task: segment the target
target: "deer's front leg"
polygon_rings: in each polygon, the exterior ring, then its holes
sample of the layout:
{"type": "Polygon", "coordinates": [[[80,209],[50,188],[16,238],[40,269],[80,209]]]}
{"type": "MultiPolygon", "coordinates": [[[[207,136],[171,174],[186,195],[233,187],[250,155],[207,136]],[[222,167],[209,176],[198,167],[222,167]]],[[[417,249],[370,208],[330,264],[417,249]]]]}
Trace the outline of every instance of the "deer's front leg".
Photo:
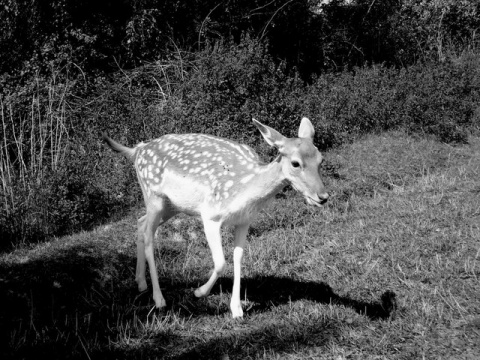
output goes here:
{"type": "Polygon", "coordinates": [[[214,264],[214,268],[212,273],[208,281],[203,285],[195,290],[194,294],[198,297],[204,297],[208,295],[219,276],[223,274],[225,267],[225,260],[221,240],[221,236],[220,229],[221,223],[209,220],[204,220],[204,228],[206,236],[211,252],[214,264]]]}
{"type": "Polygon", "coordinates": [[[233,256],[234,264],[234,281],[233,285],[231,301],[230,306],[232,313],[233,318],[243,317],[243,312],[240,297],[241,270],[241,264],[243,256],[244,249],[246,241],[246,236],[248,231],[249,225],[239,225],[235,227],[234,252],[233,256]]]}

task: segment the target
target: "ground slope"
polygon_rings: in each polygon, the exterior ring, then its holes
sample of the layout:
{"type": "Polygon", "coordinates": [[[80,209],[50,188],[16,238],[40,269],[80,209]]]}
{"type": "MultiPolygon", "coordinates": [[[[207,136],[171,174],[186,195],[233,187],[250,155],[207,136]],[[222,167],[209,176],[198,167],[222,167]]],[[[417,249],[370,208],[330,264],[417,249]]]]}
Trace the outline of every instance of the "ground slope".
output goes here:
{"type": "Polygon", "coordinates": [[[480,353],[480,139],[472,138],[469,144],[455,147],[398,133],[371,136],[326,154],[325,181],[331,192],[331,200],[325,208],[317,210],[304,205],[299,195],[287,190],[252,226],[245,255],[242,294],[246,315],[243,321],[231,320],[228,308],[232,282],[232,236],[226,231],[225,247],[229,264],[227,274],[219,281],[210,297],[198,300],[193,297],[192,290],[207,279],[212,262],[198,221],[183,217],[172,221],[158,231],[159,279],[169,307],[162,315],[150,311],[153,305],[150,291],[138,295],[134,282],[136,217],[142,213],[141,208],[122,221],[46,243],[0,255],[0,297],[4,305],[0,309],[0,358],[38,358],[45,354],[52,358],[287,359],[423,358],[477,359],[480,353]]]}

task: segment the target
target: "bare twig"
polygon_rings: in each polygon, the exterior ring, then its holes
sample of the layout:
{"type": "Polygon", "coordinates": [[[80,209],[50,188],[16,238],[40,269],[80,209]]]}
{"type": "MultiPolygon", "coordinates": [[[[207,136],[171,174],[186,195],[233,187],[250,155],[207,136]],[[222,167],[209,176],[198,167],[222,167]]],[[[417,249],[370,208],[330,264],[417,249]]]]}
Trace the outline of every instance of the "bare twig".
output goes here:
{"type": "Polygon", "coordinates": [[[266,24],[263,29],[260,38],[261,41],[265,35],[266,31],[268,27],[280,10],[281,10],[285,7],[290,3],[294,1],[295,0],[289,0],[277,9],[266,24]]]}
{"type": "Polygon", "coordinates": [[[204,26],[206,22],[210,17],[210,16],[213,12],[215,10],[223,3],[221,2],[220,2],[211,10],[210,11],[204,19],[201,26],[199,30],[198,41],[198,48],[200,51],[201,41],[201,36],[203,29],[204,26]]]}

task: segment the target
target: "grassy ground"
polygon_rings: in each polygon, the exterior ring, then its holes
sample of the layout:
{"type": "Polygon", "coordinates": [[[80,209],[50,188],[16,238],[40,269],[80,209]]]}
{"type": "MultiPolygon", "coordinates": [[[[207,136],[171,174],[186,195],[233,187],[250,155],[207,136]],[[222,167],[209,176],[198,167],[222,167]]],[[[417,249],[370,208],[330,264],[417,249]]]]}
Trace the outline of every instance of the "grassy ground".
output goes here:
{"type": "Polygon", "coordinates": [[[369,136],[363,140],[326,154],[325,182],[331,191],[331,201],[324,209],[316,210],[303,204],[299,195],[287,191],[252,225],[245,255],[242,291],[246,314],[244,320],[231,320],[228,306],[232,282],[232,236],[225,232],[225,247],[229,262],[227,274],[217,284],[207,299],[195,299],[191,291],[206,280],[212,262],[198,221],[186,217],[175,219],[158,231],[159,279],[170,307],[162,314],[151,312],[153,304],[150,291],[139,294],[134,283],[136,218],[143,210],[133,211],[127,219],[86,232],[0,255],[0,297],[4,305],[0,309],[0,358],[88,358],[245,359],[410,359],[416,358],[478,359],[480,351],[480,138],[472,138],[470,144],[455,147],[398,133],[369,136]]]}

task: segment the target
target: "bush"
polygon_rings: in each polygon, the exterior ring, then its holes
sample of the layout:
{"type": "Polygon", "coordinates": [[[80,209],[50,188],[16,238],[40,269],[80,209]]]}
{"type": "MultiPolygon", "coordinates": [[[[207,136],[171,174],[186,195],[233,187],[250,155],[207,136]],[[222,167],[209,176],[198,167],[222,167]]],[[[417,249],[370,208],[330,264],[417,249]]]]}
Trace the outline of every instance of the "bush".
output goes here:
{"type": "Polygon", "coordinates": [[[179,53],[167,62],[157,62],[126,72],[122,81],[129,84],[119,89],[120,77],[107,85],[101,98],[106,111],[102,112],[100,121],[117,136],[136,142],[161,136],[166,133],[208,133],[237,140],[251,144],[255,143],[258,137],[251,119],[255,117],[291,135],[291,129],[297,130],[302,114],[299,101],[304,87],[301,81],[295,76],[290,76],[282,65],[277,65],[268,54],[267,45],[259,41],[247,37],[237,46],[230,42],[222,41],[208,46],[202,51],[193,54],[179,53]],[[111,111],[120,111],[124,110],[124,114],[107,114],[111,111]]]}
{"type": "Polygon", "coordinates": [[[250,136],[254,128],[251,118],[256,117],[274,126],[280,131],[289,131],[292,126],[291,122],[298,122],[301,115],[299,105],[295,98],[302,89],[302,84],[296,79],[287,75],[282,65],[276,65],[269,55],[264,44],[257,40],[246,38],[237,46],[222,41],[214,45],[210,45],[206,50],[198,54],[195,59],[195,67],[182,87],[180,100],[183,105],[181,115],[186,125],[182,130],[186,132],[205,132],[224,137],[240,139],[247,142],[252,143],[250,136]]]}
{"type": "Polygon", "coordinates": [[[479,126],[477,98],[480,94],[480,67],[477,56],[468,56],[455,62],[420,64],[404,69],[396,69],[380,67],[358,68],[354,71],[322,76],[307,90],[304,99],[305,107],[314,119],[320,119],[318,127],[333,129],[328,132],[336,135],[328,143],[335,144],[353,140],[362,134],[400,128],[416,133],[432,135],[445,142],[467,142],[469,131],[479,126]]]}

